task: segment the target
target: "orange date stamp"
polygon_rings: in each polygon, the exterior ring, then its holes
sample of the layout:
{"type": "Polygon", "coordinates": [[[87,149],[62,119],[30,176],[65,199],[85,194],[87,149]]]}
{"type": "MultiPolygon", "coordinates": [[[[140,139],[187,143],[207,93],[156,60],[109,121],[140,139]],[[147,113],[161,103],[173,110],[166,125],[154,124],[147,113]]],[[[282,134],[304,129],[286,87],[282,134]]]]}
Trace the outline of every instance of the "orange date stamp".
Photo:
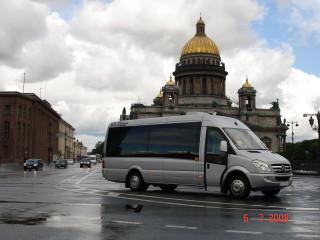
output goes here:
{"type": "MultiPolygon", "coordinates": [[[[259,214],[261,223],[264,220],[268,220],[270,222],[288,222],[289,220],[288,214],[270,214],[266,216],[263,215],[265,214],[259,214]]],[[[249,220],[249,216],[248,214],[244,214],[244,222],[248,222],[249,220]]]]}

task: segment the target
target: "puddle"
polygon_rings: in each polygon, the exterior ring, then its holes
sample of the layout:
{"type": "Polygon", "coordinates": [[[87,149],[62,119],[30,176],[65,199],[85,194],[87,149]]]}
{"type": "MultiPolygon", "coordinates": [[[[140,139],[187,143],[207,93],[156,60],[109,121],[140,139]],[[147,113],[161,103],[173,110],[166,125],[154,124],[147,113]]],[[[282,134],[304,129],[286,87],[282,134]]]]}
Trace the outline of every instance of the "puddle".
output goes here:
{"type": "Polygon", "coordinates": [[[6,224],[26,225],[41,225],[48,221],[47,220],[49,216],[46,214],[41,214],[40,216],[32,217],[19,217],[9,213],[7,214],[6,215],[5,213],[0,216],[0,222],[6,224]]]}

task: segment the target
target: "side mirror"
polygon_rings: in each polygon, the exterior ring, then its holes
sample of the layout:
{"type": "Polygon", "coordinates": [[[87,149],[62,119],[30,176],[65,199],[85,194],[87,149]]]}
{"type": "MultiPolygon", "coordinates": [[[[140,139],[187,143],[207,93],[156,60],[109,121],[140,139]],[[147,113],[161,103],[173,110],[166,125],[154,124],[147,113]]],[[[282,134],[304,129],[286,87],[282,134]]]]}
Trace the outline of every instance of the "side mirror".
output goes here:
{"type": "Polygon", "coordinates": [[[228,148],[227,141],[221,141],[219,150],[222,152],[227,152],[228,150],[228,148]]]}

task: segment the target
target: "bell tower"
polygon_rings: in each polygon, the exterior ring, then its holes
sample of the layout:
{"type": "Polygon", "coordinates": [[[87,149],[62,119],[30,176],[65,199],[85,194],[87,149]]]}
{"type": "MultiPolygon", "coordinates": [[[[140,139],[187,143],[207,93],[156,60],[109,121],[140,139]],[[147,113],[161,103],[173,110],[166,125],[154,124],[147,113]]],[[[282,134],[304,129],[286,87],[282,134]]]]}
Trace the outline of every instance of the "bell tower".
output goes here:
{"type": "Polygon", "coordinates": [[[248,77],[246,80],[246,83],[238,90],[239,100],[239,108],[243,110],[251,111],[256,108],[256,91],[248,81],[248,77]]]}
{"type": "Polygon", "coordinates": [[[178,105],[178,99],[179,89],[176,85],[174,81],[172,80],[172,76],[170,76],[170,79],[162,89],[163,93],[163,106],[168,106],[172,108],[173,107],[178,105]]]}

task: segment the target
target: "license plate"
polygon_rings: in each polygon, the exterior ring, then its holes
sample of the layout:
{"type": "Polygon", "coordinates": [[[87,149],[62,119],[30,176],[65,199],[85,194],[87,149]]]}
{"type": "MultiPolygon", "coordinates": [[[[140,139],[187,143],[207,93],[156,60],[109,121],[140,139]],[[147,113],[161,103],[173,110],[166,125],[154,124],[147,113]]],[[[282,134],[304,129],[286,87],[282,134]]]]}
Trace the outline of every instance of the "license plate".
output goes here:
{"type": "Polygon", "coordinates": [[[290,182],[280,182],[280,186],[289,186],[290,184],[290,182]]]}
{"type": "Polygon", "coordinates": [[[27,166],[27,168],[32,168],[32,166],[27,166]]]}

